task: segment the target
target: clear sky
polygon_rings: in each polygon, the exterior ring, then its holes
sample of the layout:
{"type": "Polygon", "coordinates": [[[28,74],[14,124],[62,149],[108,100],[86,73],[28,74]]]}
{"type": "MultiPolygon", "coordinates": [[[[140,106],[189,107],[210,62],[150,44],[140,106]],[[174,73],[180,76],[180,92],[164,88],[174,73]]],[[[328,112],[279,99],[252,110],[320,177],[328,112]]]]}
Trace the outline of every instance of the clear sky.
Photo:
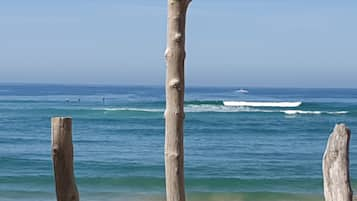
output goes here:
{"type": "MultiPolygon", "coordinates": [[[[187,19],[187,40],[186,85],[223,86],[316,87],[357,87],[357,1],[304,0],[192,0],[187,19]]],[[[163,85],[165,80],[165,69],[164,52],[166,45],[166,0],[40,0],[13,0],[0,2],[0,82],[64,83],[71,84],[104,84],[127,85],[134,84],[163,85]]]]}

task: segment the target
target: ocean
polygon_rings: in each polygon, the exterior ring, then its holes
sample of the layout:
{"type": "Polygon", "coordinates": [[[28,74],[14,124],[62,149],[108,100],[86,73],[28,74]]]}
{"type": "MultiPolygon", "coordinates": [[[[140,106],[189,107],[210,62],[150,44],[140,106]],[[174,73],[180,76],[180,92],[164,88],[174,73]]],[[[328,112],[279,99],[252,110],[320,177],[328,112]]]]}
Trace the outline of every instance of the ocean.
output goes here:
{"type": "MultiPolygon", "coordinates": [[[[357,139],[354,135],[357,130],[357,89],[314,89],[260,88],[208,87],[187,87],[185,99],[185,177],[187,200],[192,201],[323,201],[322,176],[322,157],[328,137],[336,123],[345,122],[352,131],[350,150],[350,161],[353,189],[357,189],[357,139]],[[224,106],[223,101],[239,101],[264,103],[271,102],[302,102],[297,106],[291,107],[258,105],[224,106]]],[[[81,200],[94,201],[165,201],[164,160],[164,124],[165,92],[164,87],[130,86],[109,86],[13,84],[0,84],[0,201],[56,201],[51,153],[50,118],[54,116],[71,116],[73,120],[74,161],[76,178],[81,200]]]]}

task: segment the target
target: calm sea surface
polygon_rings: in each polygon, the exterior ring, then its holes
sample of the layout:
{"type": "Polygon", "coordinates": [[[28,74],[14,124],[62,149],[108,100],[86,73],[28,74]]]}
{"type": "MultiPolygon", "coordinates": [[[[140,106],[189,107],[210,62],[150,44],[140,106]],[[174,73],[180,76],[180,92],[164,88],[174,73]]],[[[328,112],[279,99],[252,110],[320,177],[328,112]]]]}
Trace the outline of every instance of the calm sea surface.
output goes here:
{"type": "MultiPolygon", "coordinates": [[[[185,109],[186,113],[185,126],[185,166],[186,188],[188,200],[217,201],[277,201],[322,200],[322,183],[321,160],[328,136],[336,123],[344,122],[351,128],[352,134],[350,150],[351,174],[355,191],[357,187],[357,107],[357,89],[293,89],[247,88],[250,93],[240,93],[238,88],[187,88],[185,109]],[[293,108],[275,107],[230,107],[222,105],[224,100],[264,102],[302,101],[301,105],[293,108]]],[[[73,131],[75,166],[75,172],[81,200],[98,201],[164,201],[164,118],[165,96],[163,87],[70,86],[50,85],[2,85],[0,87],[0,201],[56,201],[50,147],[50,117],[55,116],[73,116],[73,131]]]]}

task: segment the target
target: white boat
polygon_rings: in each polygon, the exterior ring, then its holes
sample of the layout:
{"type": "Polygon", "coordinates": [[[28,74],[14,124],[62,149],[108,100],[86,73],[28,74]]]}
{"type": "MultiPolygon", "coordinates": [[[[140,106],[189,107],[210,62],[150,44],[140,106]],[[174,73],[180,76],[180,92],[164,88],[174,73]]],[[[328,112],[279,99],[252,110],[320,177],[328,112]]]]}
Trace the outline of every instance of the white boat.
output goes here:
{"type": "Polygon", "coordinates": [[[238,101],[223,101],[223,103],[225,106],[229,106],[244,107],[244,106],[249,107],[298,107],[303,103],[301,102],[256,102],[238,101]]]}

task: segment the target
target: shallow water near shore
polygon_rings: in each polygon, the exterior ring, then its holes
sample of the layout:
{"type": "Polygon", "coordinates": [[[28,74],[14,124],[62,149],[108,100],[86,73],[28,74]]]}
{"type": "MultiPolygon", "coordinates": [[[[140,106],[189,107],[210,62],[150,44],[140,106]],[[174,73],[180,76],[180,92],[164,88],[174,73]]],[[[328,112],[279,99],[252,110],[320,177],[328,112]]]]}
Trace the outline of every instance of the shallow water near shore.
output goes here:
{"type": "MultiPolygon", "coordinates": [[[[185,169],[187,200],[196,201],[322,201],[322,183],[321,160],[328,136],[336,123],[344,122],[352,129],[352,135],[350,149],[350,160],[353,189],[357,189],[357,138],[353,136],[357,129],[357,89],[287,89],[247,88],[248,93],[239,93],[237,88],[192,88],[188,87],[186,91],[185,148],[185,169]],[[298,107],[259,107],[244,106],[236,107],[224,106],[223,101],[241,101],[259,103],[258,105],[275,105],[280,102],[303,102],[298,107]]],[[[165,106],[164,87],[71,86],[51,85],[6,85],[2,84],[0,91],[0,201],[45,201],[56,200],[50,151],[50,117],[55,116],[73,116],[73,135],[76,179],[82,200],[135,201],[164,201],[164,122],[163,113],[165,106]]]]}

